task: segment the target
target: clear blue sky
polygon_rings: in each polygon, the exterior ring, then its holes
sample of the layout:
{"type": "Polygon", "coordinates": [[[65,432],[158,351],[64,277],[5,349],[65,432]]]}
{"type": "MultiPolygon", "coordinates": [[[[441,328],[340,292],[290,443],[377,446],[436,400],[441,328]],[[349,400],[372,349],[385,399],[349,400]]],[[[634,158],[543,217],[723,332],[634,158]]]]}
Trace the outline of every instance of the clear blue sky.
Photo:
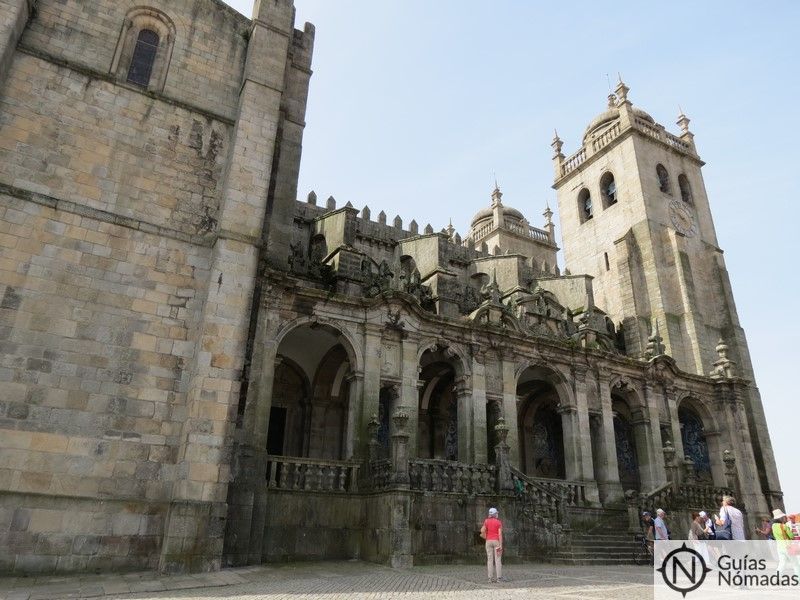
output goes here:
{"type": "MultiPolygon", "coordinates": [[[[359,209],[367,203],[375,216],[380,210],[441,229],[451,219],[463,237],[472,214],[488,203],[495,171],[507,204],[522,210],[534,225],[542,226],[545,201],[555,208],[550,143],[556,127],[569,154],[577,149],[586,124],[605,107],[608,83],[619,71],[631,89],[629,98],[675,134],[679,104],[690,118],[699,153],[707,163],[703,170],[719,239],[730,274],[740,319],[746,332],[767,415],[788,511],[800,512],[800,478],[797,465],[800,413],[795,375],[800,364],[798,254],[797,189],[800,92],[797,37],[800,2],[722,2],[618,3],[440,0],[296,0],[298,28],[307,20],[316,25],[316,43],[300,180],[301,198],[314,188],[321,200],[334,194],[340,206],[349,201],[359,209]]],[[[250,17],[253,0],[229,0],[231,5],[250,17]]]]}

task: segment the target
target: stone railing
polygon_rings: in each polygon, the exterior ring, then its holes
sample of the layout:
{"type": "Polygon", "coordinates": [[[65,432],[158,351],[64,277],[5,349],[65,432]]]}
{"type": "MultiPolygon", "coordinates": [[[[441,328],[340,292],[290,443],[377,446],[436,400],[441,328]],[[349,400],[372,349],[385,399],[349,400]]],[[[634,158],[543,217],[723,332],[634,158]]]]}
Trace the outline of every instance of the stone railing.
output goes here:
{"type": "Polygon", "coordinates": [[[686,153],[691,152],[691,148],[689,144],[677,137],[672,134],[665,132],[666,141],[669,145],[678,150],[686,153]]]}
{"type": "Polygon", "coordinates": [[[620,123],[616,122],[614,125],[602,134],[592,141],[593,152],[597,152],[618,136],[621,130],[620,123]]]}
{"type": "Polygon", "coordinates": [[[549,234],[547,231],[531,226],[530,225],[528,233],[529,237],[535,240],[545,242],[550,242],[549,234]]]}
{"type": "Polygon", "coordinates": [[[472,233],[472,238],[477,241],[481,239],[489,234],[493,231],[494,227],[493,222],[490,222],[477,229],[472,233]]]}
{"type": "Polygon", "coordinates": [[[392,460],[387,458],[369,462],[365,471],[366,478],[361,483],[361,489],[378,490],[388,487],[393,481],[392,460]]]}
{"type": "MultiPolygon", "coordinates": [[[[551,522],[566,525],[566,508],[565,488],[545,485],[538,480],[527,476],[517,469],[512,468],[511,473],[515,490],[521,489],[521,494],[524,500],[530,507],[535,514],[551,522]]],[[[546,480],[549,482],[554,480],[546,480]]]]}
{"type": "MultiPolygon", "coordinates": [[[[648,493],[638,494],[636,505],[637,510],[636,515],[637,520],[643,511],[652,511],[662,507],[666,512],[681,510],[704,510],[709,511],[719,508],[723,495],[734,495],[730,488],[699,484],[684,484],[676,485],[671,482],[668,482],[648,493]]],[[[738,508],[745,509],[740,503],[738,508]]]]}
{"type": "Polygon", "coordinates": [[[586,148],[584,147],[568,158],[564,161],[561,167],[561,172],[562,176],[564,176],[571,172],[586,160],[586,148]]]}
{"type": "MultiPolygon", "coordinates": [[[[721,502],[723,496],[728,495],[734,496],[733,492],[727,487],[716,487],[712,485],[692,484],[682,484],[679,488],[678,492],[674,500],[678,500],[678,507],[688,509],[709,511],[720,506],[721,502]]],[[[738,503],[739,508],[742,508],[741,503],[738,503]]]]}
{"type": "Polygon", "coordinates": [[[268,456],[266,477],[269,488],[274,489],[342,493],[358,492],[358,474],[360,463],[352,461],[338,461],[276,456],[268,456]]]}
{"type": "Polygon", "coordinates": [[[658,140],[662,140],[662,129],[657,127],[645,120],[640,118],[636,118],[634,122],[635,122],[636,127],[648,135],[658,140]]]}
{"type": "Polygon", "coordinates": [[[672,508],[674,496],[674,487],[672,482],[668,482],[647,493],[640,493],[636,499],[637,516],[645,511],[652,511],[658,508],[672,508]]]}
{"type": "Polygon", "coordinates": [[[495,469],[494,465],[474,464],[468,464],[442,460],[428,459],[417,459],[409,461],[409,470],[410,488],[414,490],[438,492],[448,492],[472,495],[483,494],[491,494],[495,492],[495,469]]]}
{"type": "Polygon", "coordinates": [[[590,505],[586,500],[585,485],[583,482],[571,481],[556,479],[535,477],[530,479],[544,487],[555,494],[564,498],[567,507],[582,507],[590,505]]]}

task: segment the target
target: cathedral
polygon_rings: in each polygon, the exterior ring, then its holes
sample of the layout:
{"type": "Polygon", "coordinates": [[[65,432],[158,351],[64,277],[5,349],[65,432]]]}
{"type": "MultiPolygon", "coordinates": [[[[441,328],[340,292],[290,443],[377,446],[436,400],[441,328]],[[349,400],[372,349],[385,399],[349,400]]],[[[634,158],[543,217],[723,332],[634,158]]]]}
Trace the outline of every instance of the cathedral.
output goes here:
{"type": "Polygon", "coordinates": [[[642,508],[665,507],[679,526],[692,510],[714,509],[723,494],[732,494],[752,525],[783,502],[761,399],[703,182],[701,159],[686,115],[680,114],[674,134],[633,102],[624,81],[587,113],[600,108],[569,156],[557,134],[551,145],[560,223],[548,207],[540,219],[494,186],[464,235],[387,215],[391,207],[359,207],[312,193],[299,200],[297,186],[315,27],[295,28],[293,0],[258,0],[249,19],[217,0],[0,0],[0,573],[33,573],[144,569],[181,572],[285,560],[358,558],[394,566],[476,559],[483,551],[475,538],[488,506],[499,506],[506,522],[506,553],[517,559],[581,560],[583,531],[608,538],[609,562],[629,540],[642,508]]]}

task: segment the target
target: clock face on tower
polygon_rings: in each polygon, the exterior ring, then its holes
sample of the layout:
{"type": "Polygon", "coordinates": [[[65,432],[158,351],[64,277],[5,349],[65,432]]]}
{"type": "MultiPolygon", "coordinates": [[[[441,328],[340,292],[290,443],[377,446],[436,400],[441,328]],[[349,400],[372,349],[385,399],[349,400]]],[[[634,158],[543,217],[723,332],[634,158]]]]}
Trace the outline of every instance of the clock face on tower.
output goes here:
{"type": "Polygon", "coordinates": [[[670,203],[669,210],[670,218],[673,225],[677,231],[688,237],[694,236],[697,232],[697,227],[691,209],[685,203],[674,200],[670,203]]]}

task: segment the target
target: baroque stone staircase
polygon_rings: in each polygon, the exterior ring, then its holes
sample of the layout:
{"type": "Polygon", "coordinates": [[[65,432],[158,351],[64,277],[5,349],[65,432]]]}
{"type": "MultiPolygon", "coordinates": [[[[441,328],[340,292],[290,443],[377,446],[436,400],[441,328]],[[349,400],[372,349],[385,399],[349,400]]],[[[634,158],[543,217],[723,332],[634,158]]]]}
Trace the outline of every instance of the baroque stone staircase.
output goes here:
{"type": "Polygon", "coordinates": [[[550,558],[552,562],[564,564],[587,565],[600,565],[633,564],[633,556],[636,546],[634,535],[628,531],[627,512],[623,509],[608,509],[609,514],[601,519],[596,525],[583,529],[579,523],[574,524],[567,544],[555,551],[550,558]]]}

